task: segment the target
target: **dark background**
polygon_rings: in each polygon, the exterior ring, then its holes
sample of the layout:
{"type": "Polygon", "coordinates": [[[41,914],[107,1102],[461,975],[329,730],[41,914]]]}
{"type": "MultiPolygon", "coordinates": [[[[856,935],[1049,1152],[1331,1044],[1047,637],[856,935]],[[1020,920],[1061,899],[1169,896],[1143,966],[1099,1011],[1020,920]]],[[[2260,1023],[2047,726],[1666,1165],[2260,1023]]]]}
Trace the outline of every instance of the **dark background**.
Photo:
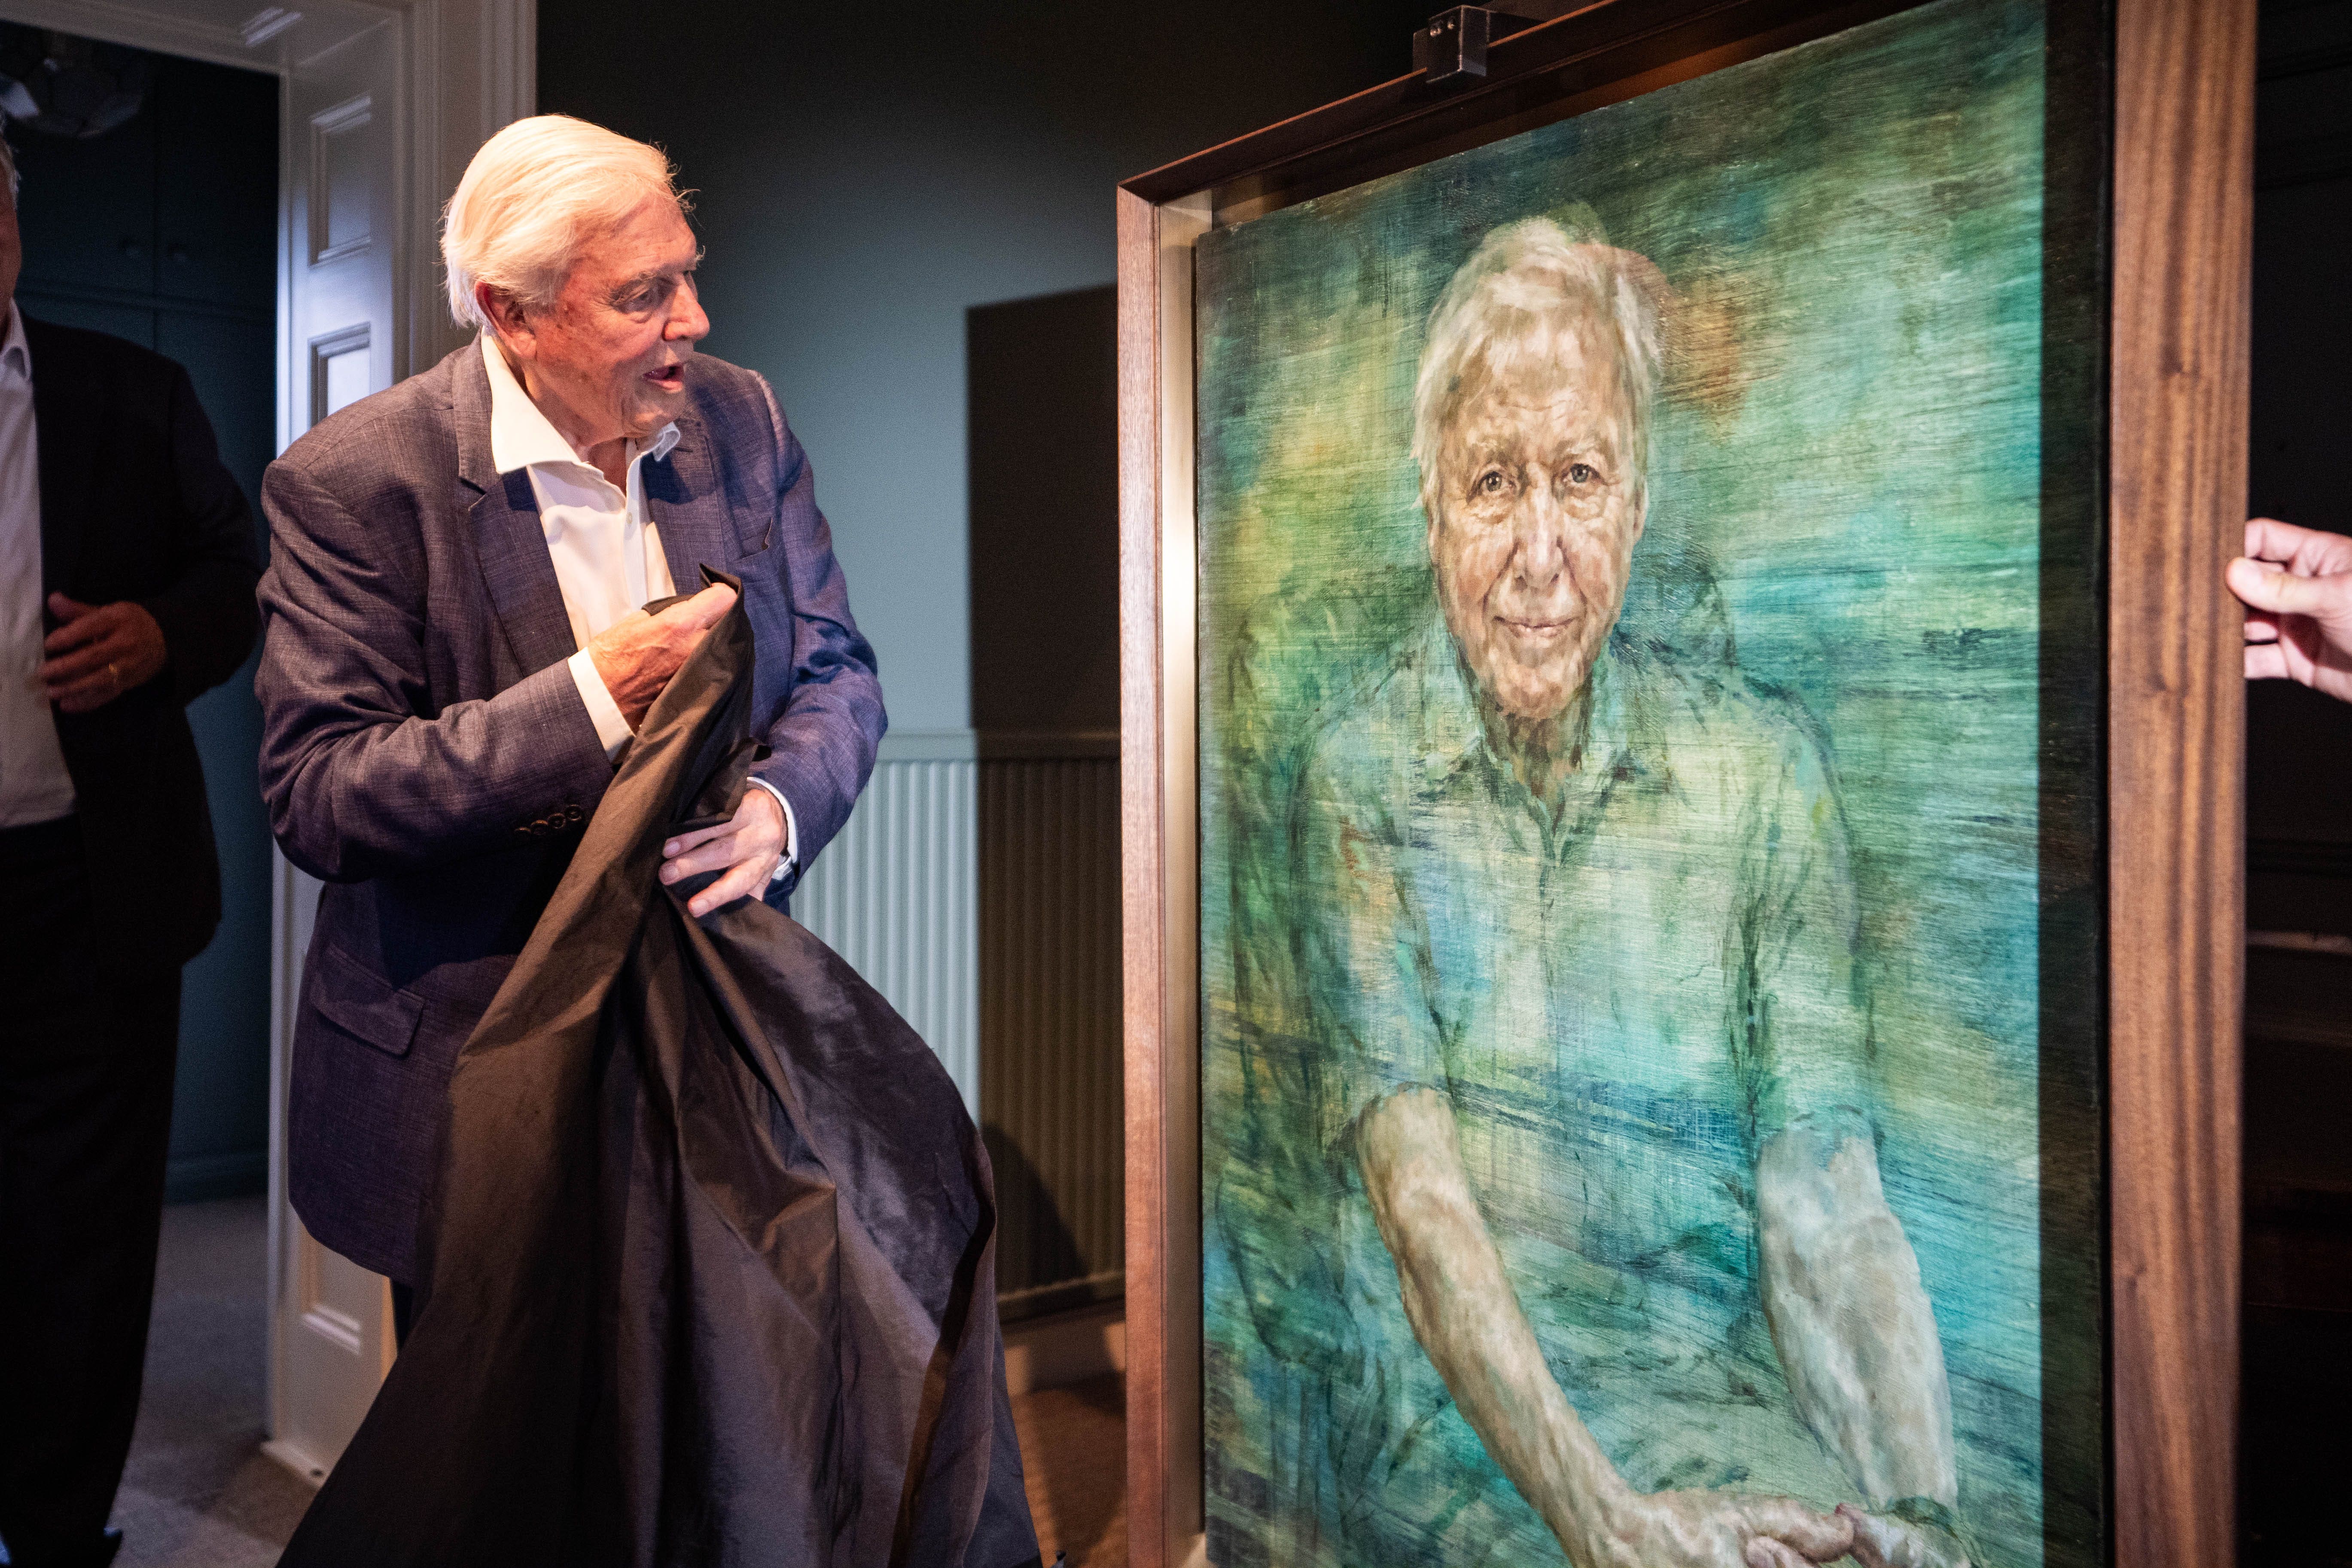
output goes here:
{"type": "MultiPolygon", "coordinates": [[[[276,77],[158,55],[145,106],[128,121],[89,140],[54,136],[20,124],[8,129],[23,181],[18,207],[26,257],[16,299],[30,317],[110,332],[160,352],[185,365],[218,439],[223,458],[252,502],[257,530],[260,474],[274,454],[279,85],[276,77]]],[[[191,708],[222,866],[224,917],[218,936],[185,971],[168,1183],[175,1201],[260,1191],[267,1181],[270,842],[257,792],[258,712],[250,662],[191,708]]],[[[0,24],[0,34],[22,37],[32,30],[0,24]]],[[[142,890],[126,887],[113,896],[135,900],[142,890]]]]}

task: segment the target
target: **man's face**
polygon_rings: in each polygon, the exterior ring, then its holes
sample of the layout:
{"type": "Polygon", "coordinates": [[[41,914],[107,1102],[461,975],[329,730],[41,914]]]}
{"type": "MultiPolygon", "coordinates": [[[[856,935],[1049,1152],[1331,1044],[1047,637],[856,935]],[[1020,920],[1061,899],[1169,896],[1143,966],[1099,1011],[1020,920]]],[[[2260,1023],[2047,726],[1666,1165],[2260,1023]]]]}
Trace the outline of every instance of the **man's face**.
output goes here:
{"type": "Polygon", "coordinates": [[[1465,659],[1491,700],[1509,718],[1537,722],[1560,715],[1580,690],[1622,605],[1632,552],[1643,525],[1630,409],[1620,387],[1615,347],[1602,331],[1582,324],[1501,345],[1478,364],[1442,441],[1428,542],[1445,620],[1465,659]]]}
{"type": "Polygon", "coordinates": [[[531,375],[533,396],[560,405],[568,425],[596,441],[647,437],[676,417],[684,406],[684,364],[709,329],[693,279],[698,253],[690,227],[670,202],[656,199],[646,202],[619,228],[590,240],[550,309],[527,312],[520,331],[501,331],[531,375]]]}

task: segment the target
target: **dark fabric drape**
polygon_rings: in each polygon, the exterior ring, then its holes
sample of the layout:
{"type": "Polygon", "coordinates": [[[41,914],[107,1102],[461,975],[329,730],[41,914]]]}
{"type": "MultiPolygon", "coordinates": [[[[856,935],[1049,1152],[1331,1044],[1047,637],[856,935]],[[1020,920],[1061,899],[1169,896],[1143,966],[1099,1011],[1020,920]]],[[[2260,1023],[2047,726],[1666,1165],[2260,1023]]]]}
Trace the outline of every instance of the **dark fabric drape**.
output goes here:
{"type": "Polygon", "coordinates": [[[647,717],[547,911],[457,1065],[436,1186],[425,1208],[418,1316],[376,1403],[280,1561],[284,1568],[495,1564],[510,1568],[730,1568],[906,1564],[1012,1568],[1037,1559],[1005,1389],[994,1290],[994,1205],[987,1156],[952,1083],[925,1044],[846,964],[793,921],[749,900],[695,921],[684,912],[694,881],[663,889],[655,879],[665,837],[731,816],[751,763],[751,635],[739,605],[676,678],[647,717]]]}

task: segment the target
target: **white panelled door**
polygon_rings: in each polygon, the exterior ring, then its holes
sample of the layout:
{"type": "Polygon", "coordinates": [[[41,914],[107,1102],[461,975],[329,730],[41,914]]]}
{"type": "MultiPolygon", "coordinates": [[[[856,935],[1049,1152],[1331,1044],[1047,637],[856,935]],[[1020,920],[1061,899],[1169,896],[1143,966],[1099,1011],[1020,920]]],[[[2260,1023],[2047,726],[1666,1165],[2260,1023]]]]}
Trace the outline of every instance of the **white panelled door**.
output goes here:
{"type": "MultiPolygon", "coordinates": [[[[401,208],[400,95],[404,38],[399,17],[387,16],[290,66],[284,96],[283,270],[280,395],[281,435],[288,443],[323,417],[395,380],[401,208]]],[[[271,1453],[304,1475],[321,1479],[357,1427],[394,1356],[387,1282],[312,1240],[287,1203],[283,1129],[289,1050],[320,885],[280,858],[277,860],[273,996],[272,1284],[271,1453]]]]}

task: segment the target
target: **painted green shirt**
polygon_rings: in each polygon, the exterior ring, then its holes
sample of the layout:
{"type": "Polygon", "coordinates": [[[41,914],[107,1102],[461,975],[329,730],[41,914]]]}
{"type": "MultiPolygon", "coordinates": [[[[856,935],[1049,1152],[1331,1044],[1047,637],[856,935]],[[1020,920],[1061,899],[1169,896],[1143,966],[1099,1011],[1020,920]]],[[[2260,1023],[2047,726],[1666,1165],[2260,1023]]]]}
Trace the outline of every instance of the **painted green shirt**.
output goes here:
{"type": "Polygon", "coordinates": [[[1317,1132],[1351,1189],[1341,1207],[1344,1287],[1368,1360],[1360,1398],[1384,1407],[1363,1473],[1387,1490],[1379,1506],[1458,1510],[1497,1482],[1402,1320],[1393,1267],[1371,1226],[1350,1145],[1363,1113],[1402,1089],[1424,1085],[1451,1098],[1469,1178],[1512,1282],[1561,1388],[1625,1478],[1639,1488],[1738,1486],[1835,1502],[1854,1489],[1795,1413],[1762,1312],[1754,1205],[1756,1151],[1783,1128],[1806,1121],[1832,1139],[1869,1129],[1864,1086],[1868,1018],[1853,984],[1854,909],[1838,809],[1821,752],[1787,707],[1751,690],[1727,663],[1699,668],[1618,634],[1594,668],[1584,763],[1547,809],[1492,751],[1451,637],[1434,621],[1381,682],[1320,736],[1303,775],[1293,825],[1305,969],[1322,1058],[1317,1132]],[[1452,1438],[1418,1440],[1441,1417],[1452,1438]]]}

